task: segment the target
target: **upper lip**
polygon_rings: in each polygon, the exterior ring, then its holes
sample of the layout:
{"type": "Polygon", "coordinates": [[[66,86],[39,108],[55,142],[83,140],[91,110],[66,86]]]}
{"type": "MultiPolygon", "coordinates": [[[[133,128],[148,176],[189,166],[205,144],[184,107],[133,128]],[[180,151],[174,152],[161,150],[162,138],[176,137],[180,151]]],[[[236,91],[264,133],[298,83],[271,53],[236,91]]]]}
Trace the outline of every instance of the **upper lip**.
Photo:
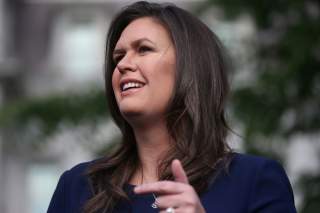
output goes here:
{"type": "Polygon", "coordinates": [[[127,83],[132,82],[139,83],[145,85],[146,83],[138,79],[132,78],[124,78],[120,80],[120,83],[119,87],[120,85],[120,90],[122,90],[123,85],[127,83]]]}

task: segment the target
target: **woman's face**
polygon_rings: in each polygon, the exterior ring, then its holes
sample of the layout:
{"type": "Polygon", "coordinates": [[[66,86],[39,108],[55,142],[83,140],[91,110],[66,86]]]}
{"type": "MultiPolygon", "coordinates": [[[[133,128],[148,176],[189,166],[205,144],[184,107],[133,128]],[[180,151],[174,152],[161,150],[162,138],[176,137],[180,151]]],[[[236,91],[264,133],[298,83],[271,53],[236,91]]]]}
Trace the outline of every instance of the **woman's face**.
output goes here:
{"type": "Polygon", "coordinates": [[[168,32],[164,26],[152,18],[148,17],[133,20],[123,31],[115,47],[113,54],[114,62],[117,64],[114,70],[112,78],[112,84],[117,103],[121,113],[127,120],[139,118],[152,119],[163,119],[170,99],[172,95],[175,81],[176,64],[175,49],[168,32]]]}

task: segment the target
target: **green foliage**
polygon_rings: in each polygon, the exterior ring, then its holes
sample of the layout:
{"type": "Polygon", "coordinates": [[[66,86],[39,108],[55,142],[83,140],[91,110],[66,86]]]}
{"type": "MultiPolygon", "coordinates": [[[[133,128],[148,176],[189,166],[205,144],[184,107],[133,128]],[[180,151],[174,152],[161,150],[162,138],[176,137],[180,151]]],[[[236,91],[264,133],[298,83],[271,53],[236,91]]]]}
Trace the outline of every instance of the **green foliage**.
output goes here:
{"type": "Polygon", "coordinates": [[[232,0],[212,0],[208,2],[222,7],[227,19],[232,19],[244,13],[250,14],[255,22],[258,31],[257,35],[263,36],[257,39],[257,54],[258,66],[256,71],[258,75],[255,84],[234,91],[233,100],[235,112],[238,118],[246,124],[246,134],[248,140],[256,133],[262,133],[267,136],[276,134],[287,137],[299,131],[308,132],[314,132],[319,130],[320,124],[320,114],[319,110],[320,106],[320,66],[320,6],[318,2],[314,1],[303,1],[295,0],[275,1],[271,2],[266,0],[260,1],[248,0],[250,1],[232,0]],[[290,124],[283,127],[283,120],[290,113],[295,118],[290,121],[290,124]]]}
{"type": "Polygon", "coordinates": [[[84,94],[80,95],[71,94],[51,96],[37,99],[32,99],[20,100],[16,102],[7,104],[0,109],[0,126],[4,128],[13,127],[18,128],[30,123],[30,122],[35,121],[41,123],[42,129],[45,134],[49,134],[54,132],[62,122],[77,124],[85,122],[89,122],[93,123],[98,120],[102,119],[107,116],[107,109],[104,92],[97,90],[92,90],[84,94]]]}
{"type": "MultiPolygon", "coordinates": [[[[214,5],[222,9],[226,19],[232,20],[243,14],[249,14],[254,21],[257,31],[256,46],[257,52],[256,59],[258,64],[255,73],[257,77],[255,83],[233,90],[232,105],[234,115],[244,126],[245,130],[244,135],[245,147],[248,152],[282,157],[277,152],[285,141],[292,135],[303,132],[304,134],[319,132],[320,128],[320,23],[320,2],[313,0],[308,1],[298,0],[279,0],[273,1],[263,0],[259,1],[253,0],[208,0],[202,8],[202,12],[214,5]],[[272,143],[278,143],[277,147],[272,145],[272,143]]],[[[306,213],[317,212],[320,208],[320,197],[319,190],[320,182],[319,174],[311,177],[305,176],[300,183],[305,196],[301,212],[306,213]]]]}
{"type": "Polygon", "coordinates": [[[305,196],[304,200],[304,204],[302,210],[301,208],[301,212],[306,213],[313,213],[319,211],[320,207],[320,175],[307,175],[303,177],[302,178],[300,182],[300,183],[303,189],[304,196],[305,196]]]}

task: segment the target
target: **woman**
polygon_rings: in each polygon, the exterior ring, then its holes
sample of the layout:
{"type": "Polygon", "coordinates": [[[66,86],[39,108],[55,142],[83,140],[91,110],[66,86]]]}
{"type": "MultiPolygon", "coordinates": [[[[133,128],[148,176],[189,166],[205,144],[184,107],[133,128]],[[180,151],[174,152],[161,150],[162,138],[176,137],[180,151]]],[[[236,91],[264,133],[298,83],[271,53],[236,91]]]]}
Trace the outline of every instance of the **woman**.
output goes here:
{"type": "Polygon", "coordinates": [[[223,48],[217,37],[199,20],[187,12],[173,5],[158,4],[143,2],[136,2],[123,10],[112,20],[107,39],[105,80],[107,97],[111,114],[123,134],[123,141],[115,153],[110,156],[91,162],[81,164],[65,172],[61,177],[47,212],[84,212],[88,213],[101,212],[164,212],[171,213],[190,212],[194,213],[215,212],[241,213],[246,212],[296,212],[291,187],[284,170],[278,163],[263,158],[233,153],[226,143],[228,128],[224,116],[225,105],[228,92],[227,67],[223,48]]]}

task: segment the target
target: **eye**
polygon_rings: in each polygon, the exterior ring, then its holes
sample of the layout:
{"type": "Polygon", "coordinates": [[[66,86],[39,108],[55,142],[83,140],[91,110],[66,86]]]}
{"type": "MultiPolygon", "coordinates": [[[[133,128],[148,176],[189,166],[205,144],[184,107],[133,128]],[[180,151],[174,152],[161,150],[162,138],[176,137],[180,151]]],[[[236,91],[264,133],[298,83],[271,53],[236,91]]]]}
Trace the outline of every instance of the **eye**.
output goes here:
{"type": "Polygon", "coordinates": [[[118,54],[114,56],[113,57],[113,61],[115,64],[119,64],[117,63],[122,59],[124,55],[122,54],[118,54]]]}
{"type": "Polygon", "coordinates": [[[138,48],[138,52],[143,54],[144,53],[154,50],[152,48],[144,45],[143,45],[138,48]]]}

